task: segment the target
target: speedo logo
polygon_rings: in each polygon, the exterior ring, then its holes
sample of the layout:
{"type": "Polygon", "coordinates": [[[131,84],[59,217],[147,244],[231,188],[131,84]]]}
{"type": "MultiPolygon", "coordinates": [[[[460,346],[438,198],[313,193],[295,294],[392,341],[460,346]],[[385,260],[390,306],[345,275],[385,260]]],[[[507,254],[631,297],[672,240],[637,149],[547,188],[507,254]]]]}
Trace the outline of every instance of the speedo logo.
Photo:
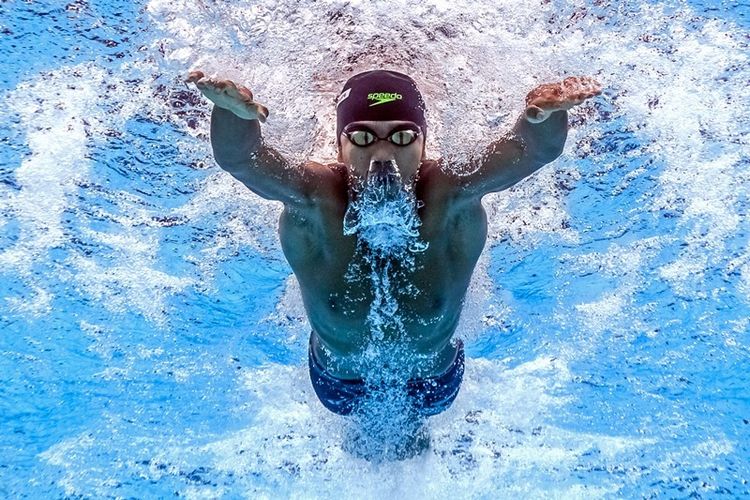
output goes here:
{"type": "Polygon", "coordinates": [[[376,101],[368,106],[370,107],[375,106],[391,102],[402,99],[404,97],[401,94],[395,93],[377,92],[379,93],[369,93],[367,99],[369,101],[376,101]]]}

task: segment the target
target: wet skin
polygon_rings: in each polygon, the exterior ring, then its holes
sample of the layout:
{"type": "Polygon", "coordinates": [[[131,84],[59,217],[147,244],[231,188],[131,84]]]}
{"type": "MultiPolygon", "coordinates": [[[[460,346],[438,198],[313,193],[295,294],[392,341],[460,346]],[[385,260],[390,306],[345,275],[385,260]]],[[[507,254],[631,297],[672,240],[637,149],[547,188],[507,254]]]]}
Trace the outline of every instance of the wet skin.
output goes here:
{"type": "MultiPolygon", "coordinates": [[[[560,83],[541,85],[527,95],[526,110],[509,133],[489,144],[483,155],[472,160],[471,174],[459,176],[440,160],[424,159],[424,137],[403,148],[382,140],[368,147],[355,146],[342,133],[337,163],[324,164],[310,161],[294,166],[262,141],[259,122],[269,116],[266,108],[253,101],[251,91],[230,81],[207,78],[200,72],[192,72],[188,78],[215,104],[211,121],[211,138],[215,159],[220,166],[261,197],[285,203],[278,230],[283,250],[300,284],[305,309],[314,332],[312,344],[318,358],[333,375],[343,378],[362,378],[360,357],[372,338],[366,322],[373,296],[367,265],[359,275],[351,276],[352,264],[362,258],[356,252],[356,235],[344,236],[343,219],[349,203],[350,184],[353,178],[365,180],[372,160],[396,160],[403,181],[411,187],[422,204],[419,210],[421,240],[430,244],[425,252],[415,254],[415,266],[398,270],[400,292],[396,297],[407,335],[386,331],[386,341],[393,341],[393,348],[408,353],[414,361],[405,369],[410,377],[421,377],[441,374],[451,366],[456,352],[449,342],[457,325],[470,278],[487,238],[487,218],[480,201],[485,194],[506,189],[561,155],[567,133],[567,110],[602,92],[599,84],[587,77],[569,78],[560,83]]],[[[403,121],[363,122],[382,138],[403,121]]]]}

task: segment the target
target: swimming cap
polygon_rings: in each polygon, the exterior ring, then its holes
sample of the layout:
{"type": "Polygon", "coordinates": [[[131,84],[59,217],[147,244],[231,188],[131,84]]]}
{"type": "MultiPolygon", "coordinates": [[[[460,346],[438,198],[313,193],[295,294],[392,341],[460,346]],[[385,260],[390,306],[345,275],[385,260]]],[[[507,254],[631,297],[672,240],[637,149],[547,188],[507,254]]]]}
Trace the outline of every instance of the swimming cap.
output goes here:
{"type": "Polygon", "coordinates": [[[413,122],[420,126],[424,136],[426,132],[425,107],[424,101],[415,83],[409,76],[394,71],[382,70],[374,70],[357,74],[347,81],[337,100],[337,144],[339,144],[341,132],[348,124],[357,121],[379,121],[400,120],[413,122]]]}

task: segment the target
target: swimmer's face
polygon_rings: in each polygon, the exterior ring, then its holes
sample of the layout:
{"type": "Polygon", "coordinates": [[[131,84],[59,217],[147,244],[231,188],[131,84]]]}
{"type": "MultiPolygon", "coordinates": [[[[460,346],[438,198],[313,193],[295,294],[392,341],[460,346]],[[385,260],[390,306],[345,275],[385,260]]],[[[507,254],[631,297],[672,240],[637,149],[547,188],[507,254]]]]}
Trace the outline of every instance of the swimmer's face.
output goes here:
{"type": "MultiPolygon", "coordinates": [[[[340,136],[339,161],[351,167],[352,174],[362,180],[366,179],[372,161],[395,161],[399,168],[401,177],[406,183],[410,184],[417,173],[424,154],[424,135],[420,130],[415,141],[407,145],[397,145],[388,140],[379,140],[367,146],[359,146],[353,143],[344,132],[354,129],[368,129],[378,137],[385,138],[402,129],[406,131],[411,129],[418,128],[414,123],[406,121],[362,121],[352,123],[347,126],[340,136]]],[[[394,140],[405,142],[408,138],[408,134],[396,134],[394,140]]]]}

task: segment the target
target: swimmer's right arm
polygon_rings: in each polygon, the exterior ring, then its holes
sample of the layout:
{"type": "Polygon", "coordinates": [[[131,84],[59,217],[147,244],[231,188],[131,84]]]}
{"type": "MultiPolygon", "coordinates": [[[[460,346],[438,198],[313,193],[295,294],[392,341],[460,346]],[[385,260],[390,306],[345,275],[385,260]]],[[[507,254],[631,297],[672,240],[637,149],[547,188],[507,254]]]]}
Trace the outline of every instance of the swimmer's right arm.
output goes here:
{"type": "Polygon", "coordinates": [[[215,160],[221,168],[229,173],[251,190],[263,198],[295,204],[305,204],[311,193],[314,176],[305,165],[292,165],[276,151],[265,144],[261,135],[260,122],[264,122],[269,114],[267,108],[254,101],[251,90],[227,80],[220,80],[207,77],[200,71],[192,71],[186,81],[194,83],[203,94],[215,104],[211,118],[211,141],[215,160]]]}

